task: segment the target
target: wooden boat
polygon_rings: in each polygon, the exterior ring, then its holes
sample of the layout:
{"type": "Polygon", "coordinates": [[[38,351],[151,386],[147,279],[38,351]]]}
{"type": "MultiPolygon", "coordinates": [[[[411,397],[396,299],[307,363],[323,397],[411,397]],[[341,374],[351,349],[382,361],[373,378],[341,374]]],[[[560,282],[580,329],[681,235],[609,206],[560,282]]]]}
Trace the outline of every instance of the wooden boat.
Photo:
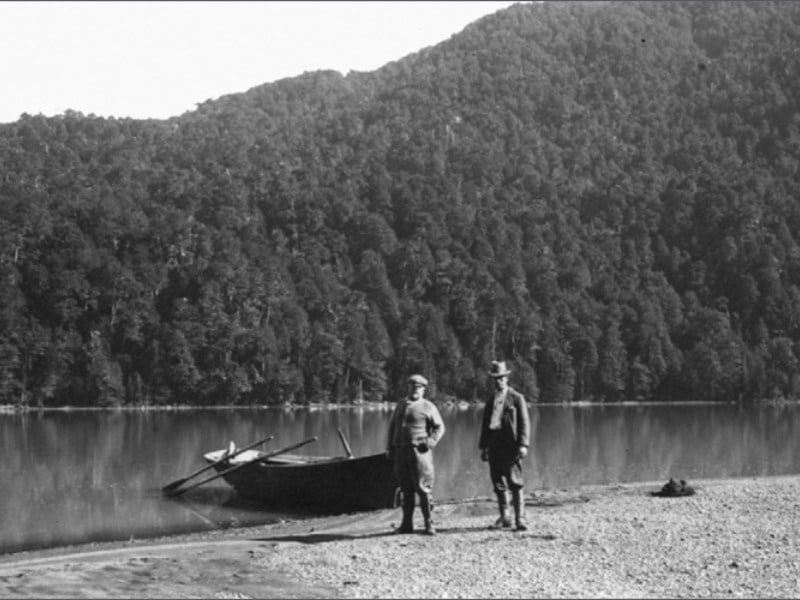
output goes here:
{"type": "MultiPolygon", "coordinates": [[[[222,461],[213,467],[220,473],[231,471],[223,477],[242,497],[260,504],[278,507],[311,508],[331,513],[390,508],[397,506],[398,488],[391,463],[385,453],[381,453],[358,457],[326,457],[283,454],[258,461],[258,456],[268,454],[255,450],[248,450],[227,461],[222,461]],[[250,462],[237,470],[232,467],[250,462]]],[[[220,449],[205,454],[204,459],[209,463],[219,461],[230,449],[220,449]]]]}

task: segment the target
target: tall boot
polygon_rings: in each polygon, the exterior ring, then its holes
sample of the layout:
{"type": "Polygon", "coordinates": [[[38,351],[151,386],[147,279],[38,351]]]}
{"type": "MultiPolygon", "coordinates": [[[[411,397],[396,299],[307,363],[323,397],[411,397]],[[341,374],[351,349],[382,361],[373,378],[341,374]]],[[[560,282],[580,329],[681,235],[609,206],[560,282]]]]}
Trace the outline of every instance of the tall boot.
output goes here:
{"type": "Polygon", "coordinates": [[[403,518],[400,527],[395,530],[398,533],[402,534],[409,533],[413,533],[413,514],[415,506],[414,492],[410,493],[402,492],[402,506],[403,518]]]}
{"type": "Polygon", "coordinates": [[[504,490],[503,492],[496,492],[498,502],[499,514],[500,516],[490,528],[494,529],[511,528],[511,523],[509,513],[508,498],[507,494],[504,490]]]}
{"type": "Polygon", "coordinates": [[[436,533],[432,520],[431,514],[432,504],[432,499],[430,494],[424,493],[420,495],[420,506],[424,521],[424,533],[428,535],[435,535],[436,533]]]}
{"type": "Polygon", "coordinates": [[[515,529],[518,531],[526,531],[528,527],[525,516],[525,505],[523,489],[522,488],[512,489],[512,500],[515,516],[515,529]]]}

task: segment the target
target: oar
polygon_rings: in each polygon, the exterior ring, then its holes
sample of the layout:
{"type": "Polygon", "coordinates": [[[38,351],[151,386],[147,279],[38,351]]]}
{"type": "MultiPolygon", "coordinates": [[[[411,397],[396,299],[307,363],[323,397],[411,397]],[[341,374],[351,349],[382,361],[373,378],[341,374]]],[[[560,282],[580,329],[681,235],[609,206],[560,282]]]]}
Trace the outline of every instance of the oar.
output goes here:
{"type": "Polygon", "coordinates": [[[343,433],[339,427],[337,430],[338,434],[346,452],[348,458],[352,458],[353,454],[349,445],[343,433]]]}
{"type": "Polygon", "coordinates": [[[317,440],[317,435],[304,441],[267,454],[258,456],[254,458],[220,472],[213,476],[205,479],[190,486],[178,490],[168,495],[178,495],[218,478],[229,474],[243,467],[258,461],[265,460],[290,451],[317,440]]]}
{"type": "Polygon", "coordinates": [[[191,474],[185,477],[172,482],[162,487],[162,491],[165,493],[169,493],[190,479],[221,463],[226,461],[244,452],[257,446],[272,440],[275,436],[271,435],[267,437],[242,448],[211,463],[191,474]]]}

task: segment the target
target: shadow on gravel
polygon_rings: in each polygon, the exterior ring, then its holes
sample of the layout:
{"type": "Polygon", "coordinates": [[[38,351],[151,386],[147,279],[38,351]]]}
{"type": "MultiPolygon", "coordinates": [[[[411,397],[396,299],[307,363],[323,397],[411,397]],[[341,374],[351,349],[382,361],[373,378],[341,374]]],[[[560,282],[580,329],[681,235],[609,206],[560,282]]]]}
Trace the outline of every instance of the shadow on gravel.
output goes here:
{"type": "Polygon", "coordinates": [[[591,499],[586,496],[577,496],[579,497],[563,498],[526,498],[525,505],[529,507],[550,508],[563,506],[569,504],[589,502],[591,499]]]}
{"type": "MultiPolygon", "coordinates": [[[[422,528],[417,528],[413,534],[396,534],[389,524],[399,516],[395,510],[384,514],[367,515],[362,518],[335,519],[329,522],[323,522],[323,527],[333,525],[336,531],[313,531],[300,533],[286,532],[281,535],[259,536],[252,539],[257,542],[313,544],[390,537],[395,537],[399,540],[425,537],[422,528]],[[351,533],[345,533],[341,529],[350,529],[351,533]]],[[[461,499],[448,499],[437,502],[434,508],[434,520],[438,535],[458,535],[469,533],[486,532],[494,521],[496,502],[494,498],[484,497],[461,499]],[[446,524],[465,517],[486,517],[486,525],[459,527],[450,527],[446,524]]],[[[557,492],[533,493],[525,498],[525,505],[532,510],[554,508],[570,504],[590,502],[591,498],[583,494],[573,494],[557,492]]],[[[509,530],[501,533],[548,541],[554,539],[553,535],[509,530]]]]}
{"type": "Polygon", "coordinates": [[[394,536],[394,532],[375,532],[377,533],[357,534],[318,533],[279,536],[254,538],[254,541],[263,542],[297,542],[305,544],[313,544],[339,541],[343,541],[394,536]]]}
{"type": "MultiPolygon", "coordinates": [[[[318,533],[255,538],[254,541],[279,543],[280,542],[296,542],[306,544],[310,544],[367,539],[386,537],[394,537],[399,540],[417,537],[426,537],[421,529],[411,534],[397,534],[392,531],[361,534],[331,534],[318,533]]],[[[437,535],[459,535],[467,533],[486,532],[492,529],[488,526],[466,527],[445,527],[437,526],[437,535]]],[[[551,534],[538,534],[527,532],[518,532],[510,529],[499,533],[523,536],[527,538],[539,539],[545,541],[550,541],[557,538],[551,534]]]]}
{"type": "MultiPolygon", "coordinates": [[[[504,536],[518,536],[533,539],[537,539],[545,541],[551,541],[556,539],[556,536],[549,534],[538,534],[530,532],[518,532],[511,529],[500,530],[494,529],[488,526],[468,527],[443,527],[437,526],[437,534],[447,535],[452,534],[458,535],[467,533],[488,532],[495,532],[504,536]]],[[[482,540],[483,543],[489,540],[482,540]]],[[[498,540],[503,538],[498,536],[498,540]]]]}

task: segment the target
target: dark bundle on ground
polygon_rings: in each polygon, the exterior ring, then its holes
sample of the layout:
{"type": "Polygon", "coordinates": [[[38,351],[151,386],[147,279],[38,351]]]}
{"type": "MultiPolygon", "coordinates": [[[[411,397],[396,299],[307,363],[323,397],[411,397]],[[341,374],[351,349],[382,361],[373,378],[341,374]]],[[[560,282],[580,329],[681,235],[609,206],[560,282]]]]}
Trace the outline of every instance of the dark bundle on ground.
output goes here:
{"type": "Polygon", "coordinates": [[[652,492],[652,496],[667,497],[690,496],[696,493],[693,487],[689,486],[686,481],[682,479],[676,482],[672,476],[667,483],[663,486],[660,491],[652,492]]]}

